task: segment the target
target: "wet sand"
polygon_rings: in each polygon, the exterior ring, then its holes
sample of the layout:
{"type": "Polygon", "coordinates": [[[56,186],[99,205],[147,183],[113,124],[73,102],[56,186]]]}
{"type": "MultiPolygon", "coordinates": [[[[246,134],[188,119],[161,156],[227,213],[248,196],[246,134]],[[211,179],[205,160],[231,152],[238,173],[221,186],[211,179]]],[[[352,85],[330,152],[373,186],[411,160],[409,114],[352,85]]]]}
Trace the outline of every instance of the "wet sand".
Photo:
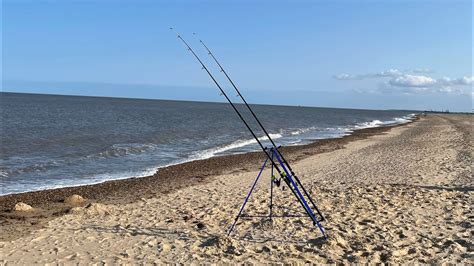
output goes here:
{"type": "MultiPolygon", "coordinates": [[[[293,163],[293,167],[320,207],[327,219],[323,224],[328,231],[329,239],[325,241],[306,218],[267,220],[263,219],[243,220],[239,222],[233,235],[227,238],[226,233],[256,175],[263,157],[258,153],[213,158],[162,169],[152,177],[116,181],[95,185],[12,195],[0,198],[2,210],[2,236],[0,261],[20,264],[92,262],[121,263],[181,263],[200,262],[303,263],[368,262],[473,263],[472,222],[473,218],[472,133],[473,115],[430,115],[408,125],[391,128],[381,128],[362,130],[351,136],[336,140],[327,140],[300,147],[287,147],[283,151],[293,163]],[[79,194],[87,198],[88,207],[73,207],[59,201],[72,194],[79,194]],[[38,209],[28,214],[8,211],[20,199],[38,209]]],[[[266,214],[268,210],[268,191],[269,173],[265,170],[263,179],[252,196],[246,214],[266,214]]],[[[282,214],[300,214],[299,208],[289,191],[278,188],[275,192],[275,212],[282,214]]]]}

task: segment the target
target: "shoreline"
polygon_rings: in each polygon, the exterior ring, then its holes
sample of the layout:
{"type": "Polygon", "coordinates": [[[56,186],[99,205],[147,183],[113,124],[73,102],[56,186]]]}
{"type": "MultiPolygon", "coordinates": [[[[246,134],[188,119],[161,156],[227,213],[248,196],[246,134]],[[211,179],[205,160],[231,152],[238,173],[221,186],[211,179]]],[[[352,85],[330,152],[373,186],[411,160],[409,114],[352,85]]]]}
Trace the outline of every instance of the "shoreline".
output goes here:
{"type": "MultiPolygon", "coordinates": [[[[189,151],[189,157],[181,157],[173,161],[162,164],[157,164],[157,161],[152,162],[154,166],[147,166],[146,168],[136,169],[131,172],[126,169],[121,169],[124,171],[105,174],[96,174],[92,173],[83,179],[60,179],[60,185],[48,182],[48,185],[40,184],[27,185],[20,182],[17,186],[12,189],[6,189],[0,192],[0,198],[7,196],[35,192],[100,184],[105,182],[147,177],[154,176],[160,169],[183,164],[195,161],[205,160],[210,158],[246,154],[256,152],[261,152],[257,145],[257,150],[252,150],[240,151],[233,153],[228,151],[249,145],[255,139],[236,139],[229,143],[225,144],[220,144],[199,150],[195,150],[189,151]],[[211,153],[211,155],[206,154],[211,153]]],[[[383,120],[385,121],[376,120],[361,122],[343,127],[343,132],[321,138],[302,138],[297,142],[287,142],[279,145],[283,147],[288,146],[306,146],[318,141],[325,140],[338,139],[355,134],[360,130],[365,129],[399,126],[412,122],[420,114],[413,113],[399,117],[396,117],[391,120],[383,120]]],[[[303,133],[311,127],[301,129],[291,132],[291,135],[303,133]]],[[[271,132],[272,138],[277,139],[284,137],[280,131],[281,134],[271,132]]],[[[75,172],[72,168],[67,172],[75,172]]],[[[111,146],[122,145],[117,143],[111,146]]],[[[46,181],[51,180],[46,176],[46,181]]],[[[101,153],[107,153],[108,149],[101,153]]],[[[264,136],[258,138],[266,138],[264,136]]],[[[7,184],[4,188],[8,188],[7,184]]],[[[37,181],[42,180],[37,178],[37,181]]],[[[105,169],[109,167],[102,167],[105,169]]],[[[0,204],[0,210],[2,209],[0,204]]]]}
{"type": "MultiPolygon", "coordinates": [[[[4,198],[27,196],[25,194],[36,194],[44,192],[51,192],[61,190],[68,190],[81,187],[89,187],[111,182],[126,182],[130,180],[149,178],[159,178],[160,172],[165,171],[169,168],[180,167],[181,165],[192,164],[196,162],[201,162],[216,159],[233,159],[224,157],[236,157],[237,161],[243,159],[239,157],[258,154],[262,151],[252,151],[250,152],[246,152],[235,154],[215,156],[210,158],[193,160],[157,168],[156,172],[152,175],[124,177],[120,178],[102,181],[95,183],[86,184],[68,185],[62,187],[48,188],[22,192],[0,195],[0,211],[5,211],[5,207],[4,198]]],[[[345,144],[351,141],[358,140],[361,135],[365,138],[374,135],[381,134],[393,128],[407,125],[414,122],[420,117],[415,116],[411,121],[401,124],[394,124],[368,128],[354,129],[347,135],[335,138],[321,139],[313,140],[309,143],[301,145],[287,146],[282,146],[282,151],[293,153],[309,148],[315,148],[314,146],[324,145],[343,142],[345,144]],[[346,140],[346,138],[350,138],[350,140],[346,140]],[[353,139],[350,137],[357,137],[353,139]]],[[[295,159],[298,160],[313,154],[302,153],[304,157],[299,156],[295,159]]],[[[334,149],[313,153],[316,154],[337,149],[342,147],[334,147],[334,149]]],[[[212,173],[212,175],[217,174],[221,174],[219,173],[212,173]]],[[[289,154],[284,154],[285,156],[289,156],[289,154]]]]}
{"type": "MultiPolygon", "coordinates": [[[[180,189],[212,181],[213,177],[222,174],[229,174],[252,170],[259,167],[265,156],[259,151],[246,153],[220,156],[173,165],[158,169],[154,176],[134,177],[107,181],[95,184],[82,185],[11,194],[0,196],[0,227],[4,232],[0,237],[0,241],[6,241],[16,239],[44,226],[48,221],[66,214],[74,206],[64,203],[64,199],[74,194],[84,197],[88,203],[117,204],[126,204],[151,198],[161,194],[167,194],[180,189]],[[22,213],[11,211],[17,202],[23,202],[32,206],[36,211],[29,213],[22,213]],[[22,224],[17,223],[24,220],[22,224]]],[[[371,136],[383,134],[394,128],[406,126],[417,121],[421,118],[417,114],[410,122],[355,130],[349,135],[338,138],[316,140],[308,144],[295,146],[282,146],[281,150],[289,162],[295,162],[313,155],[343,149],[346,144],[358,140],[365,139],[371,136]]]]}

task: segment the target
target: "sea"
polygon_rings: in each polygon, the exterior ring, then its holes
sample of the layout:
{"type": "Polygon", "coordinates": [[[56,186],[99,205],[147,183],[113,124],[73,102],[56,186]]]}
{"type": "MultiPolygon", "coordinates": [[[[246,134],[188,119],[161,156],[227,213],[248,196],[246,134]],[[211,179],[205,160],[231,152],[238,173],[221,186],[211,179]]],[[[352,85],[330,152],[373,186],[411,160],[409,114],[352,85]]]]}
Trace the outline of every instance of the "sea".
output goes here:
{"type": "MultiPolygon", "coordinates": [[[[260,148],[247,129],[229,105],[225,103],[93,97],[7,93],[2,92],[0,96],[0,177],[1,195],[46,189],[97,183],[112,180],[152,175],[160,168],[181,163],[218,156],[256,151],[260,148]]],[[[365,110],[267,105],[251,105],[264,126],[278,145],[303,145],[319,139],[340,138],[358,129],[406,123],[414,117],[414,111],[384,110],[365,110]]],[[[268,141],[244,105],[238,104],[238,108],[264,144],[270,146],[268,141]]]]}

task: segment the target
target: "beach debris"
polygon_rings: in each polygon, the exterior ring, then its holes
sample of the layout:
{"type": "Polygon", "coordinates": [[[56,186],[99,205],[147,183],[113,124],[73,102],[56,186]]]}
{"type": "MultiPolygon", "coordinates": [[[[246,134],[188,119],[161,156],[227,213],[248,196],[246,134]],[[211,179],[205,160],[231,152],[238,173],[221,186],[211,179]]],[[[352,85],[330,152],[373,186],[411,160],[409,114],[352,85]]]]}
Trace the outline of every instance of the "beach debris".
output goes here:
{"type": "Polygon", "coordinates": [[[33,209],[33,207],[25,203],[21,202],[20,202],[16,204],[15,205],[13,209],[15,211],[25,212],[32,211],[33,209]]]}
{"type": "Polygon", "coordinates": [[[84,203],[85,201],[85,200],[82,196],[75,194],[72,195],[64,199],[64,202],[68,204],[74,205],[78,205],[84,203]]]}

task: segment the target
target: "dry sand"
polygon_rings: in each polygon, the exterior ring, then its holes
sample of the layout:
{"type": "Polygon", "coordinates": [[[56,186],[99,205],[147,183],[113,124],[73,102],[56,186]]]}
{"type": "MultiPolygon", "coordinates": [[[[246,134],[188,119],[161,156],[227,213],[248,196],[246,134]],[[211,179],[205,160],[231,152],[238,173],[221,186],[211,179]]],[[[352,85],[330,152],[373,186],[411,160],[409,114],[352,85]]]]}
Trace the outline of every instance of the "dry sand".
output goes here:
{"type": "MultiPolygon", "coordinates": [[[[43,228],[11,241],[0,242],[0,262],[10,264],[81,263],[172,263],[211,262],[290,263],[383,262],[460,263],[473,264],[473,203],[472,148],[472,115],[431,115],[407,126],[393,128],[388,133],[346,143],[345,148],[309,156],[294,162],[293,167],[320,207],[328,220],[323,223],[330,238],[325,241],[317,229],[312,226],[308,218],[274,219],[272,223],[265,219],[243,220],[238,223],[235,232],[228,238],[226,233],[258,171],[241,171],[215,176],[207,182],[126,204],[105,204],[95,203],[74,208],[67,214],[52,220],[43,228]]],[[[246,208],[247,214],[264,214],[268,213],[269,174],[267,170],[246,208]]],[[[277,188],[274,201],[276,214],[299,214],[300,209],[289,191],[277,188]]]]}

